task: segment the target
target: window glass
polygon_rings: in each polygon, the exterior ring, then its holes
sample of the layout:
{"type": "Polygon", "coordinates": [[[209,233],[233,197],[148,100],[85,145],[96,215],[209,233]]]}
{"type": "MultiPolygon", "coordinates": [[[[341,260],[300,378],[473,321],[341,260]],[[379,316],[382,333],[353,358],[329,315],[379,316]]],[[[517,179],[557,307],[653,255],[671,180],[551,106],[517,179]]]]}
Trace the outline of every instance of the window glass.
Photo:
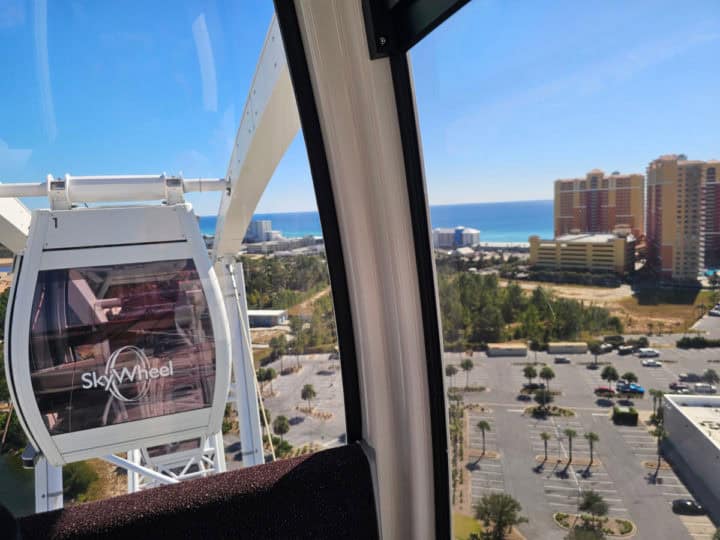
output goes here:
{"type": "MultiPolygon", "coordinates": [[[[165,174],[194,178],[225,178],[241,120],[254,109],[246,104],[273,12],[272,2],[181,0],[170,8],[143,1],[121,6],[81,1],[69,3],[8,0],[0,2],[0,48],[9,77],[0,79],[0,182],[39,182],[51,176],[165,174]]],[[[214,390],[215,361],[213,337],[197,274],[191,262],[86,268],[80,260],[74,270],[41,272],[35,297],[17,300],[33,304],[34,319],[32,328],[33,386],[44,420],[54,435],[207,407],[214,390]],[[183,375],[184,384],[166,386],[168,373],[183,375]],[[111,381],[101,378],[116,371],[120,374],[111,381]]],[[[254,365],[261,408],[266,461],[305,454],[345,442],[345,413],[335,317],[321,227],[302,134],[297,134],[268,184],[246,231],[232,231],[233,237],[246,236],[237,257],[243,271],[254,365]]],[[[33,472],[21,469],[19,457],[27,442],[10,400],[4,369],[0,369],[0,435],[7,428],[0,463],[0,502],[19,516],[35,511],[33,472]]],[[[63,468],[65,505],[105,498],[156,485],[96,458],[63,468]]],[[[213,460],[211,451],[186,468],[180,457],[205,449],[211,440],[202,438],[139,449],[126,456],[141,465],[202,477],[213,460]]],[[[221,192],[186,193],[209,249],[216,231],[221,192]]],[[[244,466],[235,396],[231,393],[225,411],[222,442],[228,470],[244,466]]],[[[0,315],[3,319],[12,275],[10,253],[0,249],[0,315]]],[[[21,201],[30,209],[49,207],[47,198],[28,198],[21,201]]]]}
{"type": "Polygon", "coordinates": [[[574,538],[636,533],[638,538],[704,538],[715,534],[718,491],[712,459],[720,459],[713,434],[701,423],[715,421],[717,374],[716,360],[720,323],[717,288],[720,256],[720,202],[714,180],[720,154],[712,125],[717,125],[720,73],[713,67],[719,44],[720,5],[710,1],[692,2],[679,12],[671,2],[533,3],[478,1],[469,3],[411,50],[433,235],[448,387],[455,536],[464,539],[497,522],[499,508],[517,507],[515,525],[526,538],[574,538]],[[691,517],[680,499],[694,499],[712,514],[691,517]],[[697,128],[687,129],[689,118],[698,119],[697,128]],[[703,458],[694,448],[712,448],[703,458]]]}
{"type": "Polygon", "coordinates": [[[215,381],[215,348],[209,311],[201,281],[192,260],[161,262],[40,271],[31,312],[30,345],[30,368],[34,394],[41,414],[51,436],[205,408],[212,404],[215,381]]]}

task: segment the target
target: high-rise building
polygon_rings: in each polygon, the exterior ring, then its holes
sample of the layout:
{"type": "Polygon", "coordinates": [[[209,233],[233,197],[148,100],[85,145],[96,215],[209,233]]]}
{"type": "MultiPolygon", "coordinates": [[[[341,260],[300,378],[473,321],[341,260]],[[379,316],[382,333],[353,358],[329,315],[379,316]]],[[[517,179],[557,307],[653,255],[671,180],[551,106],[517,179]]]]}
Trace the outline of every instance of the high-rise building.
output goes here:
{"type": "Polygon", "coordinates": [[[717,268],[720,264],[720,194],[717,187],[717,172],[720,162],[712,161],[689,160],[683,155],[663,155],[650,163],[647,170],[647,189],[648,207],[647,235],[648,261],[661,276],[678,280],[695,280],[703,268],[717,268]]]}
{"type": "Polygon", "coordinates": [[[612,233],[619,229],[627,231],[638,237],[644,233],[644,176],[640,174],[624,174],[614,173],[609,176],[599,169],[593,169],[583,178],[555,180],[554,209],[554,231],[556,237],[567,234],[594,233],[612,233]]]}
{"type": "Polygon", "coordinates": [[[271,220],[253,220],[248,227],[245,237],[247,242],[263,242],[271,239],[272,229],[272,224],[271,220]]]}
{"type": "Polygon", "coordinates": [[[455,228],[437,228],[433,229],[433,244],[435,248],[443,249],[477,245],[480,241],[480,231],[476,229],[459,226],[455,228]]]}

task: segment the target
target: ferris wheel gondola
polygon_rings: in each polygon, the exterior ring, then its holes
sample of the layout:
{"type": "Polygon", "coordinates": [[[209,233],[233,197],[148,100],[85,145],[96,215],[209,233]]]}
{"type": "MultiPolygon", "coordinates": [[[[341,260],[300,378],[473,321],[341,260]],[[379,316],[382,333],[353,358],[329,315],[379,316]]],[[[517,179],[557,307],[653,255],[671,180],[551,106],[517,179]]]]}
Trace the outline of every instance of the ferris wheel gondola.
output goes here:
{"type": "Polygon", "coordinates": [[[55,466],[100,455],[209,436],[220,431],[230,378],[230,346],[228,322],[221,291],[194,213],[187,203],[165,205],[34,210],[25,251],[16,258],[6,326],[6,370],[18,416],[33,446],[55,466]]]}

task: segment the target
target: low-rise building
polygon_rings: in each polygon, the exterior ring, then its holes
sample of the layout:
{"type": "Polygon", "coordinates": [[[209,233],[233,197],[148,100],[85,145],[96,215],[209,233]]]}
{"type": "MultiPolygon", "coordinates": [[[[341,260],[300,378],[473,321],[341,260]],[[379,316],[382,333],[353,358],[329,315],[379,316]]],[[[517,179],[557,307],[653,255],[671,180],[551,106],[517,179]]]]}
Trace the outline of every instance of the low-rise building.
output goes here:
{"type": "Polygon", "coordinates": [[[664,444],[664,453],[677,469],[680,476],[689,480],[694,484],[701,482],[704,487],[703,493],[696,493],[707,508],[720,507],[720,444],[720,396],[676,395],[665,395],[663,401],[663,424],[668,436],[664,444]]]}
{"type": "Polygon", "coordinates": [[[288,324],[288,314],[287,310],[281,309],[263,309],[259,310],[247,310],[250,327],[270,327],[288,324]]]}
{"type": "Polygon", "coordinates": [[[527,345],[523,343],[491,343],[487,345],[487,356],[491,357],[510,356],[527,356],[527,345]]]}
{"type": "Polygon", "coordinates": [[[550,354],[583,354],[587,352],[588,346],[586,342],[550,342],[546,351],[550,354]]]}
{"type": "Polygon", "coordinates": [[[569,234],[558,237],[553,240],[541,239],[537,236],[530,236],[530,254],[529,263],[536,268],[588,272],[613,272],[619,274],[631,271],[634,265],[635,239],[632,235],[610,234],[569,234]]]}

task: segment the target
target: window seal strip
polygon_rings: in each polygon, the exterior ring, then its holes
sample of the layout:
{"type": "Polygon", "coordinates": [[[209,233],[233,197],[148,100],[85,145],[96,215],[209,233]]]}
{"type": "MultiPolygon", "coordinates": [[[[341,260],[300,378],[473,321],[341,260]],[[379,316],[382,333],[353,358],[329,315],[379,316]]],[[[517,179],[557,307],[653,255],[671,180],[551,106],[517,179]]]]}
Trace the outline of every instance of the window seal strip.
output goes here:
{"type": "Polygon", "coordinates": [[[360,397],[358,367],[350,299],[347,277],[329,166],[310,74],[294,0],[273,0],[294,92],[310,167],[323,234],[331,285],[339,347],[341,355],[341,366],[346,424],[347,444],[362,441],[362,409],[360,397]]]}

